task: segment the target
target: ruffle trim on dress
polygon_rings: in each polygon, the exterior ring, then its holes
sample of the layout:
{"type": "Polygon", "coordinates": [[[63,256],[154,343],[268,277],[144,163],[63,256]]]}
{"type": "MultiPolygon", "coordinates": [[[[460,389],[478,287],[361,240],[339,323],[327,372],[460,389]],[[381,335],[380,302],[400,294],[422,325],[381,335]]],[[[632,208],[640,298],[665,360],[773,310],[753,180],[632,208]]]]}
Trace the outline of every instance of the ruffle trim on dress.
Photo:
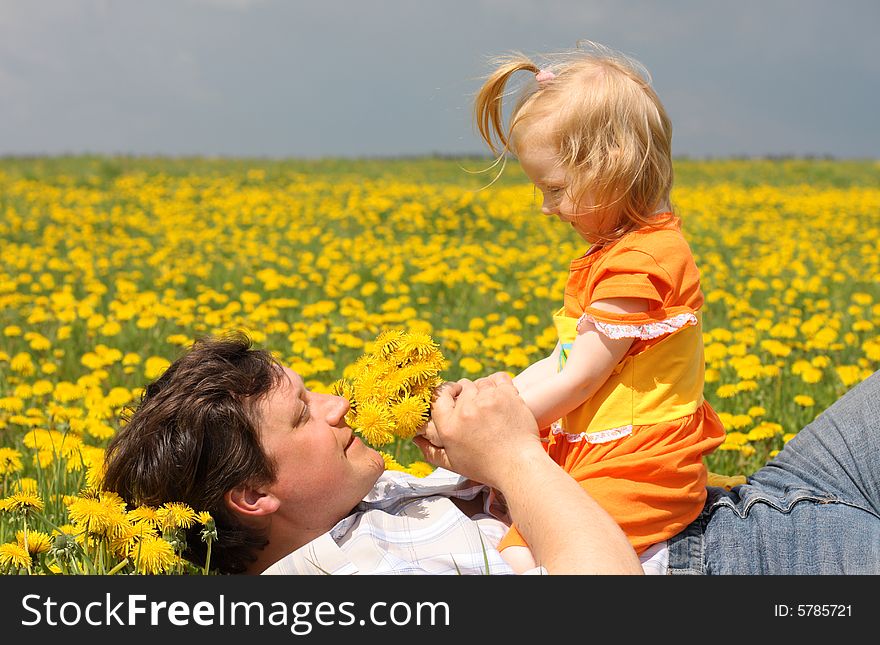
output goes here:
{"type": "Polygon", "coordinates": [[[584,432],[576,434],[566,433],[558,420],[551,425],[551,432],[555,435],[562,434],[567,442],[573,443],[583,441],[594,444],[606,443],[623,437],[631,434],[633,430],[633,425],[628,425],[596,432],[584,432]]]}
{"type": "Polygon", "coordinates": [[[592,323],[602,334],[609,338],[615,339],[626,338],[635,338],[643,340],[655,339],[666,334],[671,333],[689,325],[696,325],[698,321],[696,315],[692,313],[682,313],[662,321],[656,321],[640,324],[625,324],[602,322],[589,314],[585,313],[577,320],[577,333],[583,333],[582,325],[586,322],[592,323]]]}

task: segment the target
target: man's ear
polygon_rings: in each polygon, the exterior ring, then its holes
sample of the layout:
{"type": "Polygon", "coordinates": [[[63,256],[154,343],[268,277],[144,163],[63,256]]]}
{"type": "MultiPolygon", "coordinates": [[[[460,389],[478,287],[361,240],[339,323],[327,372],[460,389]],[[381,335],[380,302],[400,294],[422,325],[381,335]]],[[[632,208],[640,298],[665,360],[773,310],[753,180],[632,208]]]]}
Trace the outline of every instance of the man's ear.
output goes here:
{"type": "Polygon", "coordinates": [[[280,506],[280,500],[272,494],[247,485],[241,485],[226,492],[224,497],[227,507],[235,513],[248,517],[266,516],[275,512],[280,506]]]}

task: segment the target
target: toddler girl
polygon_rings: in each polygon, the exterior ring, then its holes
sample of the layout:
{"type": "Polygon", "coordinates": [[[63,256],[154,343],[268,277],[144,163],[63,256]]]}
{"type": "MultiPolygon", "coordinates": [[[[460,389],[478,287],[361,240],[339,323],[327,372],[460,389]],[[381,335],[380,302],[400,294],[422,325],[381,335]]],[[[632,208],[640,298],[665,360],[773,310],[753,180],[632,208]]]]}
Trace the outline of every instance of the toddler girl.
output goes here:
{"type": "MultiPolygon", "coordinates": [[[[616,519],[639,554],[677,534],[700,514],[706,495],[707,472],[702,459],[722,442],[725,432],[717,415],[703,397],[704,362],[700,311],[704,301],[697,268],[669,199],[672,185],[671,123],[659,99],[637,63],[591,42],[589,49],[581,49],[542,69],[522,54],[503,59],[482,86],[474,106],[479,133],[500,160],[510,151],[543,196],[542,212],[571,226],[589,245],[587,252],[571,261],[562,307],[553,316],[559,339],[554,352],[518,374],[513,381],[538,421],[549,454],[616,519]],[[501,99],[512,76],[520,71],[532,74],[504,127],[501,99]]],[[[514,526],[499,545],[511,562],[534,566],[523,540],[514,526]]]]}

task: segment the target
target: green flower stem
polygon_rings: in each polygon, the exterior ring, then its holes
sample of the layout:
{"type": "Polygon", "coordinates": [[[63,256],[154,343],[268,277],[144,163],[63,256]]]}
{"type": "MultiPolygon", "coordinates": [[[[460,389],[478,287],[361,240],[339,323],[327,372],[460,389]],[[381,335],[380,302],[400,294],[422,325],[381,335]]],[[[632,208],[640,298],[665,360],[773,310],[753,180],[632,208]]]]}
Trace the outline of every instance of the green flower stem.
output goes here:
{"type": "Polygon", "coordinates": [[[124,568],[130,562],[128,558],[125,558],[108,571],[106,575],[114,575],[124,568]]]}
{"type": "Polygon", "coordinates": [[[203,575],[208,575],[210,568],[210,564],[212,543],[212,539],[209,537],[206,541],[207,545],[206,556],[205,564],[203,570],[203,575]]]}

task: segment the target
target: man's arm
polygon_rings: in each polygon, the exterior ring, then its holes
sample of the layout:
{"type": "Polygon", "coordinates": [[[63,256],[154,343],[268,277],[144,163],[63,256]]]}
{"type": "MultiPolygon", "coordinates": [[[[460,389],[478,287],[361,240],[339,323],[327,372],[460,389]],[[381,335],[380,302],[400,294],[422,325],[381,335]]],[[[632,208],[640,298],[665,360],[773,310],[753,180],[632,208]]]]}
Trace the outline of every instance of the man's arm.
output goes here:
{"type": "Polygon", "coordinates": [[[504,494],[511,515],[531,548],[536,561],[553,574],[642,574],[643,570],[634,551],[619,526],[574,480],[549,458],[539,441],[535,419],[517,392],[509,375],[498,373],[474,382],[463,379],[456,384],[439,389],[426,435],[414,438],[427,459],[433,463],[499,489],[504,494]]]}

